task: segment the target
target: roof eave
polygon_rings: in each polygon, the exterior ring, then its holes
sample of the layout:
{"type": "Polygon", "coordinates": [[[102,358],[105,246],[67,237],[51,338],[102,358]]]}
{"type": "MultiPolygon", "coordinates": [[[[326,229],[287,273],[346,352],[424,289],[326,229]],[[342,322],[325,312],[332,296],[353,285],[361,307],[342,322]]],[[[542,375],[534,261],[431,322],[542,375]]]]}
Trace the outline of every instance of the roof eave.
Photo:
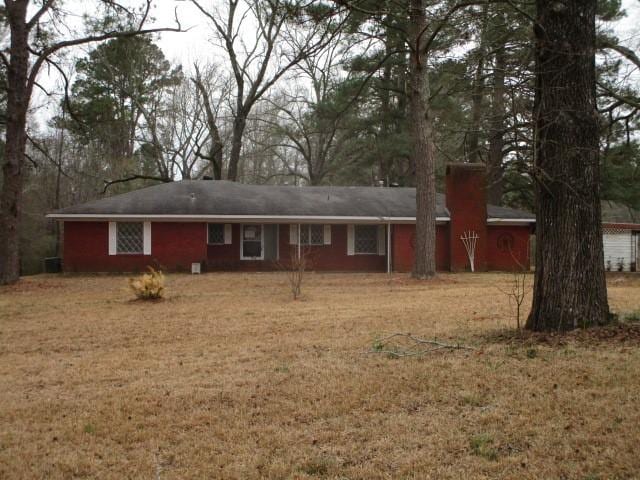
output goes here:
{"type": "Polygon", "coordinates": [[[536,219],[518,218],[487,218],[487,225],[495,225],[514,226],[534,224],[536,223],[536,219]]]}
{"type": "MultiPolygon", "coordinates": [[[[372,216],[290,216],[268,215],[200,215],[156,214],[147,215],[143,214],[107,214],[57,213],[47,214],[47,218],[58,220],[87,221],[97,220],[104,221],[165,221],[186,222],[215,221],[227,223],[259,222],[264,223],[330,223],[337,224],[374,223],[413,224],[417,221],[414,217],[372,216]]],[[[436,217],[436,223],[445,223],[450,221],[450,217],[436,217]]]]}

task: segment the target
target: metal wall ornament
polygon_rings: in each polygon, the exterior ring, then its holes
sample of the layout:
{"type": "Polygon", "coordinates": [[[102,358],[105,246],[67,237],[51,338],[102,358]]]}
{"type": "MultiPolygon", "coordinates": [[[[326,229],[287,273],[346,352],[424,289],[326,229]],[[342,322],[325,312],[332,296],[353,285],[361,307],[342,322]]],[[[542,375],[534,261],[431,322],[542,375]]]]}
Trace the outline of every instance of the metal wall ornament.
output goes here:
{"type": "Polygon", "coordinates": [[[479,238],[478,234],[474,231],[465,231],[460,238],[464,245],[467,253],[470,265],[471,272],[475,272],[474,258],[475,260],[475,252],[477,241],[479,238]]]}

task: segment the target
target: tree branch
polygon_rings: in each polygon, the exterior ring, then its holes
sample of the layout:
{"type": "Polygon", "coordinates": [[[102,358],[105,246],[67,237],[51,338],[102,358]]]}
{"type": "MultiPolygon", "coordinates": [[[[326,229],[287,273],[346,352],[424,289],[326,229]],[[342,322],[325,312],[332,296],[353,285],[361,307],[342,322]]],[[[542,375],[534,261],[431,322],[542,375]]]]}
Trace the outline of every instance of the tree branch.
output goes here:
{"type": "Polygon", "coordinates": [[[114,184],[123,183],[131,181],[138,179],[160,181],[158,182],[169,183],[173,181],[172,179],[165,177],[154,176],[148,175],[141,175],[136,174],[126,177],[115,180],[105,180],[104,183],[105,185],[102,194],[106,193],[107,189],[114,184]]]}

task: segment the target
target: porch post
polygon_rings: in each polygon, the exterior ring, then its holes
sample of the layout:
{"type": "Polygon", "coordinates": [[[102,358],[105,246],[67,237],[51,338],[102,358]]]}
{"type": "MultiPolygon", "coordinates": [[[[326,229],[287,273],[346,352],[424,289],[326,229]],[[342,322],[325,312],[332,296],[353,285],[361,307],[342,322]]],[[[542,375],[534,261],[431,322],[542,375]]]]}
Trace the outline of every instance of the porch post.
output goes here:
{"type": "Polygon", "coordinates": [[[391,256],[391,224],[392,223],[388,222],[387,227],[387,274],[391,274],[392,269],[391,256]]]}
{"type": "Polygon", "coordinates": [[[297,226],[297,256],[299,261],[301,257],[301,239],[300,235],[301,231],[301,226],[299,223],[297,226]]]}

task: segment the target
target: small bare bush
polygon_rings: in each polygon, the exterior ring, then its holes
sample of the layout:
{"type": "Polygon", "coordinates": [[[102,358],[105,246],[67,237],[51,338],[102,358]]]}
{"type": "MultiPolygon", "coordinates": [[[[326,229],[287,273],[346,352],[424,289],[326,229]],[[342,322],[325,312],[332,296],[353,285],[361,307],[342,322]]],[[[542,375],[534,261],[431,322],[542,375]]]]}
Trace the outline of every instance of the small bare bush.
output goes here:
{"type": "Polygon", "coordinates": [[[288,263],[278,263],[279,268],[286,273],[293,299],[296,300],[301,296],[301,289],[305,272],[310,263],[310,255],[308,249],[303,248],[298,251],[293,248],[290,251],[290,257],[288,263]]]}
{"type": "Polygon", "coordinates": [[[148,272],[143,274],[138,277],[129,279],[129,285],[132,290],[138,299],[149,300],[159,299],[163,297],[165,286],[165,278],[162,272],[151,267],[148,267],[148,272]]]}
{"type": "MultiPolygon", "coordinates": [[[[514,270],[510,281],[506,288],[496,287],[509,298],[509,303],[515,304],[515,313],[517,330],[520,331],[521,327],[521,316],[522,306],[526,297],[530,290],[527,280],[529,276],[529,269],[519,261],[509,245],[509,252],[516,265],[518,266],[518,269],[514,270]]],[[[527,250],[528,252],[531,246],[527,245],[527,250]]]]}

